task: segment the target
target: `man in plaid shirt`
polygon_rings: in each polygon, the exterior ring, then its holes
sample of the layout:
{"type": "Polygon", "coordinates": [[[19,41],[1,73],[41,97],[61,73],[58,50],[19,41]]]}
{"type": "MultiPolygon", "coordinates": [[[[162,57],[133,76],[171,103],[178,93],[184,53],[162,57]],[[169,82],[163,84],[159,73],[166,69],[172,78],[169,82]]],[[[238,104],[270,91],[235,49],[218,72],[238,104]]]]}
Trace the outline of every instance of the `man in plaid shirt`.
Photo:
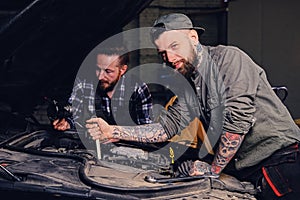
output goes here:
{"type": "Polygon", "coordinates": [[[75,124],[82,126],[86,117],[88,118],[95,113],[97,117],[101,117],[110,124],[128,125],[132,125],[132,121],[136,124],[145,124],[152,123],[151,117],[152,113],[152,99],[151,94],[146,84],[125,75],[128,67],[129,56],[125,48],[120,46],[121,47],[100,48],[96,48],[94,54],[97,59],[96,72],[97,81],[77,77],[73,89],[69,102],[72,106],[73,117],[65,119],[58,119],[53,122],[54,129],[61,130],[66,130],[71,128],[75,128],[75,124]]]}

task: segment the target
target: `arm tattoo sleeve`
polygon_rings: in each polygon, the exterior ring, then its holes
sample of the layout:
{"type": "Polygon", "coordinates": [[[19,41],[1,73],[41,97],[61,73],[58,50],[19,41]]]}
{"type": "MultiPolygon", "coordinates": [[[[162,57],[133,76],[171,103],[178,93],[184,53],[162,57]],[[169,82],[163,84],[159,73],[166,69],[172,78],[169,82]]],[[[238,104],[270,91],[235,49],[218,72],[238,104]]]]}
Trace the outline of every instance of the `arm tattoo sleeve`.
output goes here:
{"type": "Polygon", "coordinates": [[[146,143],[155,143],[167,141],[169,139],[167,135],[162,126],[158,123],[154,123],[152,124],[148,124],[137,126],[114,126],[113,134],[113,138],[121,139],[124,140],[141,142],[146,143]]]}
{"type": "Polygon", "coordinates": [[[214,160],[212,164],[212,172],[217,173],[215,174],[220,174],[221,172],[226,166],[236,153],[238,150],[244,138],[244,135],[237,134],[226,132],[225,133],[221,135],[219,146],[215,155],[214,160]]]}

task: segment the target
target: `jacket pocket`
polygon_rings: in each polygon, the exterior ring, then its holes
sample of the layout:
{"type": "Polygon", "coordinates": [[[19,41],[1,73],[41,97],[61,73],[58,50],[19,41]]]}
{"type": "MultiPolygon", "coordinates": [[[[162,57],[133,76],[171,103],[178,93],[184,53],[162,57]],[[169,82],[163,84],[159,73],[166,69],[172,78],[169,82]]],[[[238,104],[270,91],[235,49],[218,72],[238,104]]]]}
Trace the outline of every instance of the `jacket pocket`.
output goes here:
{"type": "Polygon", "coordinates": [[[287,180],[282,173],[282,170],[280,166],[278,165],[279,166],[274,166],[262,167],[262,171],[264,178],[275,194],[276,196],[281,197],[288,193],[292,191],[291,188],[290,188],[287,180]]]}
{"type": "MultiPolygon", "coordinates": [[[[286,164],[289,163],[289,164],[296,163],[298,158],[299,148],[298,143],[295,144],[290,146],[286,148],[280,150],[272,155],[269,160],[262,168],[262,173],[264,178],[267,182],[273,191],[276,195],[276,196],[280,197],[292,191],[292,189],[291,189],[288,181],[289,177],[284,172],[290,171],[288,170],[286,164]]],[[[290,177],[290,173],[288,173],[289,175],[290,177]]]]}

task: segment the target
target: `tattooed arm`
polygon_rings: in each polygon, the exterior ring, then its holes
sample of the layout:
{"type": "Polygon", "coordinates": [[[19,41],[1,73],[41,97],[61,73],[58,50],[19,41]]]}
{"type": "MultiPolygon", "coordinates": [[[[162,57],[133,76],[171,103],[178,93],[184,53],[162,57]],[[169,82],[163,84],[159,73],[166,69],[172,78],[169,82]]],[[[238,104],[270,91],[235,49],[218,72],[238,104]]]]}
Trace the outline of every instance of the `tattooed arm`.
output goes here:
{"type": "Polygon", "coordinates": [[[124,140],[141,142],[144,143],[152,143],[163,142],[167,140],[169,140],[168,139],[167,135],[162,127],[159,123],[155,123],[153,124],[149,124],[138,126],[131,127],[129,126],[113,126],[113,132],[112,134],[113,138],[116,138],[124,140]]]}
{"type": "Polygon", "coordinates": [[[234,156],[240,147],[245,135],[236,134],[227,132],[226,132],[221,135],[221,136],[219,145],[213,161],[211,167],[211,171],[216,174],[220,174],[221,172],[227,165],[234,156]]]}
{"type": "Polygon", "coordinates": [[[147,143],[154,143],[167,141],[169,139],[162,126],[158,123],[148,124],[136,126],[122,126],[110,125],[101,118],[92,118],[87,121],[86,127],[88,131],[94,140],[98,139],[103,140],[119,139],[123,140],[140,142],[147,143]]]}
{"type": "Polygon", "coordinates": [[[243,140],[244,136],[244,135],[237,134],[226,132],[221,135],[219,146],[212,163],[211,166],[209,164],[202,161],[197,160],[193,162],[191,161],[187,161],[182,163],[178,168],[179,174],[183,176],[193,176],[202,175],[209,172],[212,172],[212,175],[216,175],[216,177],[218,177],[222,171],[227,165],[232,158],[233,158],[240,146],[243,140]]]}

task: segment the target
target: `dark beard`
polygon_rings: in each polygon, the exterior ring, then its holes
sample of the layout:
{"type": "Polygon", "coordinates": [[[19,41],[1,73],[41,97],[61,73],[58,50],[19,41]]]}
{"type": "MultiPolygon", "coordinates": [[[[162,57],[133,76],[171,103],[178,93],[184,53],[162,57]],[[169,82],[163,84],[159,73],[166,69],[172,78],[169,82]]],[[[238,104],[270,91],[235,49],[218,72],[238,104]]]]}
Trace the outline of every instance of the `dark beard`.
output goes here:
{"type": "Polygon", "coordinates": [[[183,67],[179,68],[178,71],[179,72],[185,77],[185,78],[190,79],[192,75],[195,70],[195,66],[192,64],[184,60],[183,63],[183,67]]]}
{"type": "Polygon", "coordinates": [[[191,58],[191,62],[188,61],[184,59],[180,60],[180,62],[183,62],[183,66],[180,68],[176,70],[181,73],[184,77],[190,81],[191,78],[196,68],[195,66],[197,66],[198,60],[197,61],[196,56],[197,58],[195,50],[192,47],[192,53],[193,57],[191,58]]]}
{"type": "Polygon", "coordinates": [[[176,70],[181,73],[186,79],[190,84],[192,88],[193,88],[195,92],[196,91],[195,89],[195,85],[192,80],[193,75],[196,69],[196,68],[198,61],[196,58],[196,53],[197,52],[193,51],[192,63],[187,61],[188,60],[181,60],[182,63],[183,61],[183,66],[180,68],[176,70]]]}
{"type": "Polygon", "coordinates": [[[116,85],[118,81],[117,80],[113,82],[106,88],[104,88],[101,81],[100,80],[98,84],[100,85],[98,85],[101,91],[105,92],[106,93],[112,91],[113,91],[113,90],[116,85]]]}

